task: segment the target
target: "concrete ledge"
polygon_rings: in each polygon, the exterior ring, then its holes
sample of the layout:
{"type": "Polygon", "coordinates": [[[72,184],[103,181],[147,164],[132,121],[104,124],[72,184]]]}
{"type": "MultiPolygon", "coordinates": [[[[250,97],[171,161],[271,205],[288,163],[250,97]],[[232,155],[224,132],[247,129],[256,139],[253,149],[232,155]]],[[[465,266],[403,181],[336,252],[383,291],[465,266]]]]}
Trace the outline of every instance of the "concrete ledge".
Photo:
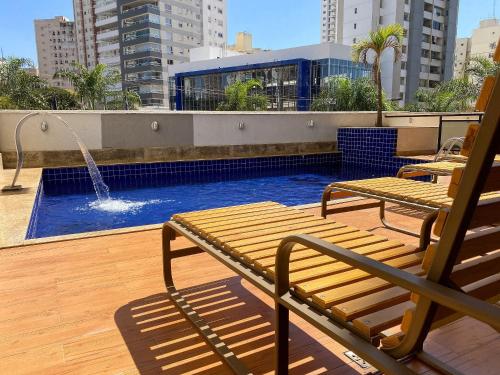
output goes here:
{"type": "MultiPolygon", "coordinates": [[[[308,143],[291,143],[269,144],[210,146],[190,146],[142,148],[130,149],[116,149],[112,148],[99,150],[90,150],[97,164],[115,164],[166,161],[212,159],[285,155],[331,152],[336,151],[336,142],[310,142],[308,143]]],[[[25,151],[24,167],[29,168],[69,166],[84,165],[84,160],[79,150],[67,150],[63,151],[25,151]]],[[[12,151],[3,152],[3,167],[8,168],[15,168],[17,157],[16,152],[12,151]]]]}

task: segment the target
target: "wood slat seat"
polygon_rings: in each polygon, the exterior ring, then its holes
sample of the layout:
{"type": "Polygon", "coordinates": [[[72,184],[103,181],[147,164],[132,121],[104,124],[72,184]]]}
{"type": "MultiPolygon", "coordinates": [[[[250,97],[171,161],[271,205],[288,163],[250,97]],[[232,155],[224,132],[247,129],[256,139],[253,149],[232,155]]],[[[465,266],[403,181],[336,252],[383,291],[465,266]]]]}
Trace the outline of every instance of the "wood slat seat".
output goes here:
{"type": "Polygon", "coordinates": [[[453,171],[457,166],[457,163],[453,161],[435,161],[437,162],[432,162],[416,164],[410,164],[406,165],[401,169],[399,173],[403,173],[413,171],[421,171],[425,172],[429,174],[443,176],[451,175],[453,171]]]}
{"type": "Polygon", "coordinates": [[[395,177],[382,177],[363,180],[358,180],[332,183],[328,186],[333,189],[347,189],[352,191],[356,191],[377,196],[382,196],[408,202],[414,202],[434,208],[446,207],[450,205],[453,200],[447,196],[447,187],[443,185],[433,184],[419,181],[402,179],[395,177]]]}
{"type": "MultiPolygon", "coordinates": [[[[385,237],[342,224],[275,203],[267,202],[262,204],[228,207],[223,210],[208,210],[196,213],[176,214],[173,219],[191,231],[205,238],[228,253],[238,257],[249,266],[269,279],[274,280],[276,252],[278,246],[282,239],[293,233],[308,233],[374,259],[416,274],[422,274],[421,262],[425,253],[412,246],[406,246],[399,241],[390,240],[385,237]],[[245,225],[245,221],[234,224],[227,224],[229,218],[236,218],[241,216],[245,217],[247,222],[254,222],[258,225],[245,225]],[[271,222],[264,219],[259,221],[259,217],[268,217],[278,211],[281,218],[274,216],[271,222]],[[215,226],[213,221],[225,223],[223,227],[215,226]],[[300,217],[294,221],[289,219],[295,217],[300,217]],[[212,221],[204,220],[212,217],[212,221]]],[[[291,273],[291,285],[300,295],[312,298],[313,302],[322,308],[332,307],[332,300],[322,301],[322,295],[336,294],[334,302],[343,303],[364,294],[390,288],[391,285],[381,280],[377,281],[365,272],[353,268],[346,264],[322,255],[313,249],[297,245],[293,253],[290,265],[291,273]]],[[[410,293],[405,293],[391,300],[395,303],[400,302],[404,303],[409,301],[410,293]]],[[[354,317],[359,318],[363,315],[357,314],[344,315],[344,319],[354,317]]],[[[387,326],[383,325],[369,331],[378,333],[378,328],[387,326]]],[[[372,313],[368,308],[367,313],[372,313]]]]}

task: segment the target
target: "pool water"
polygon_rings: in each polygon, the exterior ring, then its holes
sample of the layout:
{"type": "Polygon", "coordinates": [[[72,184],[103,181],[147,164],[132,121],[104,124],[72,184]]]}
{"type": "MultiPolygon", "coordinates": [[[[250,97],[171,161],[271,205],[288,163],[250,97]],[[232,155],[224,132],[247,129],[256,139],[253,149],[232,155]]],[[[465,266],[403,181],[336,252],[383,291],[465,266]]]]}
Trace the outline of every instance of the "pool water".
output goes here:
{"type": "Polygon", "coordinates": [[[394,170],[384,170],[364,169],[359,166],[320,164],[282,168],[271,168],[249,171],[235,171],[229,174],[196,175],[181,180],[166,176],[157,176],[157,178],[138,178],[132,181],[109,181],[111,198],[121,200],[122,207],[109,207],[106,211],[96,204],[96,195],[90,190],[75,193],[71,186],[56,188],[44,187],[39,194],[38,201],[33,213],[28,238],[36,238],[161,223],[167,220],[176,213],[264,201],[273,201],[292,206],[320,202],[323,190],[327,184],[336,181],[394,175],[394,170]]]}

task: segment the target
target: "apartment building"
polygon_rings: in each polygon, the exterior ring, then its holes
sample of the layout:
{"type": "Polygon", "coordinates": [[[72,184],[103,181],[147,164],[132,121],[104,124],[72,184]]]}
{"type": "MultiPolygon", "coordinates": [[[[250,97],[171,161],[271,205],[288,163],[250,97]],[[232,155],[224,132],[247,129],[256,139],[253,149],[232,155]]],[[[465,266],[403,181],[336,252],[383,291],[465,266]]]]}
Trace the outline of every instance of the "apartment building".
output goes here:
{"type": "MultiPolygon", "coordinates": [[[[167,74],[168,66],[178,63],[189,62],[189,49],[204,46],[225,47],[227,39],[227,27],[226,0],[74,0],[75,14],[84,5],[80,12],[89,23],[93,19],[92,27],[79,26],[79,29],[87,30],[82,40],[82,49],[87,52],[79,56],[89,61],[94,48],[97,63],[106,64],[109,68],[118,70],[122,76],[122,84],[116,88],[134,91],[140,95],[143,105],[150,106],[168,106],[167,85],[167,74]]],[[[86,61],[80,60],[90,66],[86,61]]]]}
{"type": "Polygon", "coordinates": [[[336,42],[350,45],[368,37],[369,33],[389,24],[398,23],[404,26],[403,53],[401,60],[395,63],[393,53],[385,53],[382,62],[382,72],[383,88],[389,98],[403,103],[412,101],[417,88],[432,88],[442,81],[451,79],[453,75],[453,59],[455,46],[458,12],[458,0],[337,0],[336,20],[338,27],[336,31],[336,42]]]}
{"type": "Polygon", "coordinates": [[[337,12],[343,10],[337,6],[338,0],[321,0],[321,42],[333,42],[337,41],[337,19],[342,18],[337,16],[337,12]]]}
{"type": "Polygon", "coordinates": [[[492,57],[497,45],[500,35],[500,20],[492,18],[480,21],[479,27],[473,30],[471,37],[457,39],[455,52],[454,67],[454,77],[463,77],[466,68],[467,62],[471,57],[482,56],[488,58],[492,57]]]}
{"type": "MultiPolygon", "coordinates": [[[[96,18],[95,14],[96,0],[73,0],[73,5],[75,28],[76,42],[78,57],[78,62],[91,69],[97,65],[97,51],[95,25],[96,18]]],[[[111,2],[113,1],[107,0],[104,2],[111,2]]]]}
{"type": "Polygon", "coordinates": [[[34,21],[35,29],[37,51],[39,75],[42,79],[48,81],[50,85],[67,89],[72,87],[68,80],[60,78],[54,78],[55,73],[60,70],[70,69],[75,61],[77,61],[77,55],[74,31],[74,23],[68,20],[68,18],[62,16],[58,16],[52,19],[38,19],[34,21]]]}

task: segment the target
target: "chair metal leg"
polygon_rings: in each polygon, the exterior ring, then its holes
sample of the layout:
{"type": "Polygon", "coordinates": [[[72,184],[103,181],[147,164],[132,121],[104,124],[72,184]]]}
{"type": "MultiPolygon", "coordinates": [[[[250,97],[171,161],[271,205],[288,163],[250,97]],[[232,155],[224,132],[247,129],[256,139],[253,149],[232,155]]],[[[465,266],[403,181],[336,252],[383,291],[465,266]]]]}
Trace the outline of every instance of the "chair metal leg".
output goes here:
{"type": "Polygon", "coordinates": [[[288,373],[288,368],[289,346],[288,342],[289,336],[289,312],[288,308],[276,302],[275,307],[275,314],[276,320],[275,325],[275,354],[276,362],[275,367],[277,375],[283,375],[288,373]]]}
{"type": "Polygon", "coordinates": [[[324,218],[326,218],[328,213],[327,210],[328,201],[330,200],[331,196],[332,189],[328,186],[327,186],[324,191],[322,195],[321,208],[321,216],[324,218]]]}
{"type": "Polygon", "coordinates": [[[162,234],[163,264],[163,273],[165,285],[169,296],[176,306],[182,311],[185,316],[195,327],[204,339],[229,367],[233,370],[235,374],[250,374],[247,368],[218,336],[211,328],[197,313],[187,302],[180,292],[178,292],[173,282],[171,262],[172,260],[171,245],[171,241],[175,239],[176,235],[175,231],[165,223],[163,227],[162,234]]]}

